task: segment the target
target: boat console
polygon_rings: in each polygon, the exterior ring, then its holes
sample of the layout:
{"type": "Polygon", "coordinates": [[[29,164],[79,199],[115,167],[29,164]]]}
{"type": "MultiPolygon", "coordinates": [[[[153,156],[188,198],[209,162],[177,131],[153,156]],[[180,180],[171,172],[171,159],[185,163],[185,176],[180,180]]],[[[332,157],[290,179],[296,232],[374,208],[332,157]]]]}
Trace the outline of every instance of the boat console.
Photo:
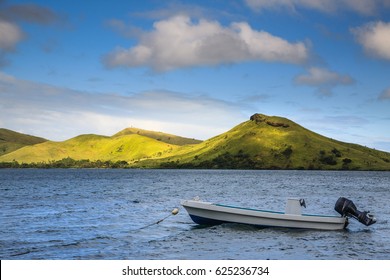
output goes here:
{"type": "Polygon", "coordinates": [[[376,222],[376,218],[371,214],[369,214],[369,211],[359,211],[355,205],[352,201],[343,197],[340,197],[337,201],[334,208],[338,213],[344,217],[351,217],[357,220],[361,223],[367,226],[369,226],[375,223],[376,222]]]}
{"type": "Polygon", "coordinates": [[[302,207],[306,208],[306,204],[304,199],[294,198],[288,198],[287,200],[285,214],[300,215],[302,215],[301,207],[302,207]]]}

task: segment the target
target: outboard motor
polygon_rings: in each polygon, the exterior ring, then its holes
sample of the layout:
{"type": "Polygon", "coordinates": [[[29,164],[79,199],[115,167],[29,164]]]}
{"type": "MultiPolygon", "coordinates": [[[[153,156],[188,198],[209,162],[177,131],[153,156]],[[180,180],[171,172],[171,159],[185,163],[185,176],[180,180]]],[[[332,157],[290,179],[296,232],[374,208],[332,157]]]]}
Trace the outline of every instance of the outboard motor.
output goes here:
{"type": "Polygon", "coordinates": [[[367,226],[374,224],[376,222],[376,218],[373,215],[369,214],[369,211],[364,211],[362,212],[358,210],[352,201],[343,197],[340,197],[337,201],[335,205],[335,209],[340,215],[348,217],[352,217],[359,221],[361,223],[367,226]]]}

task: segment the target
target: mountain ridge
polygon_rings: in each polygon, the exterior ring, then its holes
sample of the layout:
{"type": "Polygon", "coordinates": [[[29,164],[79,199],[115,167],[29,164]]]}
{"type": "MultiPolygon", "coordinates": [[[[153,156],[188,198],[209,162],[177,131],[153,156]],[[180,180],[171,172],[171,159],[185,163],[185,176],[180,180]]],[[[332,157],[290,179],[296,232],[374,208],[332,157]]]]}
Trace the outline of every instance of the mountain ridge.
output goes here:
{"type": "Polygon", "coordinates": [[[188,138],[175,135],[162,132],[159,132],[130,127],[131,128],[126,128],[113,135],[112,137],[116,137],[118,136],[136,134],[148,137],[160,141],[170,144],[172,144],[180,146],[191,144],[197,144],[203,142],[200,140],[195,139],[191,138],[188,138]]]}
{"type": "Polygon", "coordinates": [[[127,167],[142,168],[180,168],[255,169],[309,169],[338,170],[390,170],[390,153],[379,151],[358,145],[339,141],[329,138],[309,130],[290,120],[285,118],[260,114],[253,114],[249,120],[241,123],[226,132],[203,141],[162,133],[133,128],[127,128],[111,136],[87,135],[81,135],[62,142],[54,142],[50,141],[22,148],[11,153],[0,156],[0,162],[15,161],[27,163],[57,161],[63,158],[71,158],[75,160],[93,160],[120,161],[125,162],[127,167]],[[183,139],[189,141],[183,143],[183,139]]]}

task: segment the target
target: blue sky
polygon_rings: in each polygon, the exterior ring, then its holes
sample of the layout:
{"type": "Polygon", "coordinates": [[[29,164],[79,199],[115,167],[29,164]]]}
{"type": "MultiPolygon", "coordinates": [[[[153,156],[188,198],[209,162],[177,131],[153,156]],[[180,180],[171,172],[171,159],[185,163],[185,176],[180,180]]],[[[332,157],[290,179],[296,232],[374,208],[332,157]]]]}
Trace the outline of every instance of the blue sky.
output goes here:
{"type": "Polygon", "coordinates": [[[192,138],[206,139],[226,131],[257,113],[287,117],[313,131],[338,140],[355,143],[390,152],[390,0],[295,0],[169,1],[91,1],[22,1],[0,0],[0,127],[60,141],[85,133],[111,135],[129,126],[171,133],[192,138]]]}

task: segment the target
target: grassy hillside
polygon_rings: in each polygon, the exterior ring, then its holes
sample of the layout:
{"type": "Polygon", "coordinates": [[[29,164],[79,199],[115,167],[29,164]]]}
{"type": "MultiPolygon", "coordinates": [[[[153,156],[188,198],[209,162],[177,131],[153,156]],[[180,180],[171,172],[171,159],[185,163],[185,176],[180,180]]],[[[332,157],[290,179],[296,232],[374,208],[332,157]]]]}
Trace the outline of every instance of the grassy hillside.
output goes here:
{"type": "Polygon", "coordinates": [[[249,121],[240,124],[229,131],[196,145],[181,148],[176,150],[174,155],[164,159],[139,163],[145,166],[180,168],[233,168],[256,169],[326,169],[337,170],[341,169],[360,170],[390,170],[390,154],[354,144],[345,143],[322,136],[306,129],[288,119],[277,117],[271,117],[259,114],[254,114],[249,121]]]}
{"type": "Polygon", "coordinates": [[[150,131],[136,128],[127,128],[123,130],[112,136],[114,137],[126,135],[130,135],[135,134],[148,137],[156,140],[170,144],[181,146],[186,145],[197,144],[203,142],[200,140],[192,139],[178,136],[161,132],[150,131]]]}
{"type": "Polygon", "coordinates": [[[47,141],[46,139],[34,136],[24,134],[20,133],[10,130],[2,128],[0,128],[0,156],[11,152],[19,149],[25,146],[32,145],[40,143],[47,141]]]}
{"type": "Polygon", "coordinates": [[[88,135],[81,135],[63,142],[56,142],[50,141],[32,146],[24,147],[18,150],[0,157],[0,161],[7,162],[15,160],[21,163],[42,162],[46,162],[60,160],[67,157],[77,160],[87,159],[92,161],[101,160],[110,160],[115,161],[122,160],[132,162],[140,159],[151,158],[157,158],[171,152],[178,147],[143,136],[135,134],[111,137],[90,134],[88,135]]]}

